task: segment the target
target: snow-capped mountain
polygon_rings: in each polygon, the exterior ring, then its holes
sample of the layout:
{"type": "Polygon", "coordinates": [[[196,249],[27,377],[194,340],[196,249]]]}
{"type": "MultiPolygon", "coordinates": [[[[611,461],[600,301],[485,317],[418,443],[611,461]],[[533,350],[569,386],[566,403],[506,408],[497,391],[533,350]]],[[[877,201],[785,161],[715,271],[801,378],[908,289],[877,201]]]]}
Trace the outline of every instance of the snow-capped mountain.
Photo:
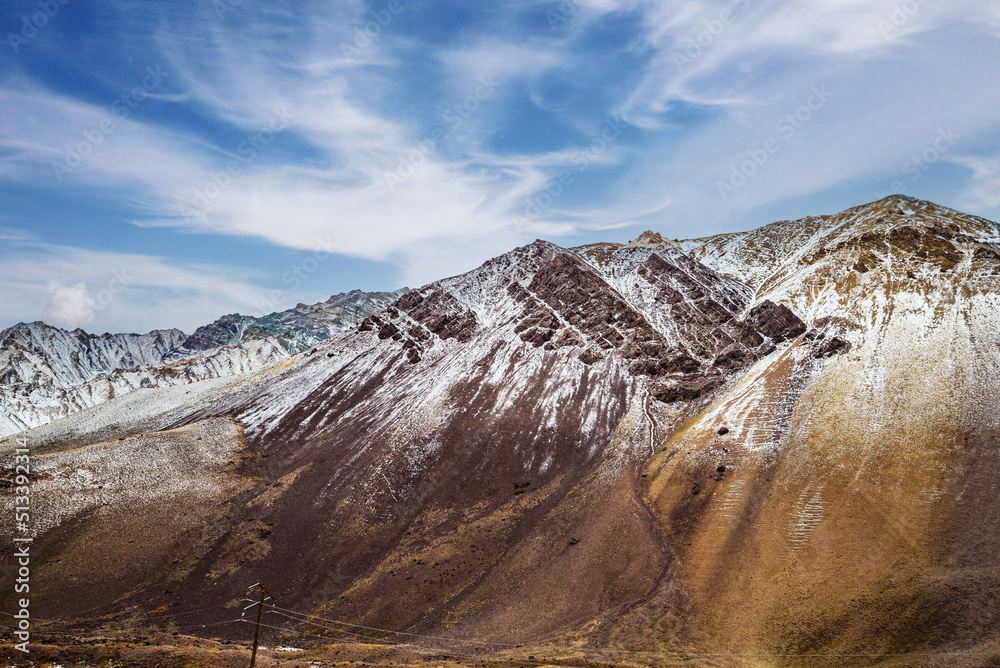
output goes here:
{"type": "MultiPolygon", "coordinates": [[[[541,240],[498,257],[471,272],[406,292],[350,329],[256,373],[134,392],[25,433],[35,449],[36,546],[49,559],[32,567],[38,615],[50,619],[98,620],[165,610],[196,626],[234,618],[247,583],[260,581],[296,610],[371,627],[513,645],[538,642],[606,664],[608,647],[655,666],[689,658],[703,665],[734,666],[734,655],[762,665],[789,665],[796,654],[863,665],[932,665],[930,654],[961,666],[990,665],[1000,633],[997,617],[1000,443],[1000,226],[908,197],[895,197],[841,213],[700,240],[671,242],[649,232],[635,242],[565,249],[541,240]]],[[[210,632],[232,637],[246,631],[222,626],[210,632]]],[[[327,633],[284,620],[284,628],[327,633]]]]}
{"type": "Polygon", "coordinates": [[[0,332],[0,435],[7,435],[40,424],[31,414],[33,405],[37,402],[43,409],[64,413],[59,396],[63,390],[90,382],[116,369],[133,370],[158,364],[165,353],[185,339],[181,330],[157,330],[144,335],[134,334],[115,334],[93,335],[80,330],[68,331],[37,322],[17,325],[0,332]]]}
{"type": "Polygon", "coordinates": [[[353,292],[337,294],[326,301],[260,317],[228,315],[188,336],[176,329],[139,334],[89,334],[79,329],[71,332],[41,323],[19,324],[0,332],[0,436],[12,434],[53,421],[138,389],[181,385],[206,379],[259,371],[359,323],[366,316],[384,308],[406,289],[393,292],[353,292]]]}
{"type": "MultiPolygon", "coordinates": [[[[635,613],[653,619],[683,602],[685,635],[738,652],[870,654],[953,651],[959,665],[980,665],[981,653],[1000,636],[1000,625],[985,619],[1000,588],[995,576],[998,505],[996,453],[1000,435],[1000,227],[996,223],[917,200],[895,197],[833,215],[779,223],[749,232],[683,243],[693,256],[754,288],[754,297],[787,303],[812,329],[784,354],[758,363],[666,442],[647,467],[646,499],[663,526],[675,561],[674,582],[662,582],[635,613]]],[[[650,625],[652,635],[662,635],[670,621],[650,625]]]]}
{"type": "MultiPolygon", "coordinates": [[[[389,307],[312,348],[254,375],[237,377],[227,385],[192,383],[181,398],[167,388],[134,393],[29,433],[41,449],[61,450],[92,432],[115,445],[99,463],[78,463],[67,453],[41,463],[38,495],[55,500],[37,520],[45,527],[59,527],[70,515],[87,517],[97,502],[114,507],[123,545],[144,546],[121,553],[112,572],[97,564],[91,581],[116,580],[101,595],[106,604],[130,606],[141,599],[160,606],[173,596],[125,584],[153,577],[163,556],[147,549],[149,516],[170,515],[173,532],[196,520],[202,538],[180,550],[200,575],[185,579],[188,596],[217,598],[246,585],[238,564],[252,561],[262,578],[295,573],[286,583],[289,598],[317,591],[342,592],[344,597],[318,601],[333,613],[402,627],[440,623],[460,600],[501,625],[519,610],[488,604],[514,581],[526,592],[559,576],[568,541],[580,540],[579,559],[596,549],[621,549],[621,535],[603,533],[609,521],[640,544],[649,528],[633,486],[642,463],[679,422],[755,361],[781,355],[806,328],[789,309],[766,301],[753,306],[749,289],[674,250],[624,249],[596,262],[542,240],[500,256],[469,273],[408,291],[389,307]],[[426,579],[423,562],[432,553],[447,577],[426,579]],[[224,460],[196,454],[209,444],[230,454],[224,460]],[[483,581],[484,569],[503,569],[505,578],[483,581]],[[142,463],[151,448],[159,453],[155,471],[142,463]],[[227,502],[236,489],[249,490],[249,501],[227,502]],[[185,471],[162,482],[162,466],[185,471]],[[506,562],[508,550],[529,552],[506,562]],[[88,470],[84,486],[74,471],[88,470]],[[346,540],[355,530],[364,540],[346,540]],[[88,490],[101,488],[100,501],[88,490]]],[[[581,563],[608,596],[592,598],[586,590],[568,588],[535,629],[552,628],[556,620],[585,619],[607,605],[622,605],[648,589],[660,558],[656,549],[643,553],[646,565],[581,563]]],[[[65,609],[85,609],[97,603],[84,597],[65,609]]],[[[56,562],[47,577],[66,579],[56,562]]]]}
{"type": "Polygon", "coordinates": [[[80,329],[68,331],[47,325],[41,321],[28,324],[19,324],[0,332],[0,383],[7,385],[25,384],[67,387],[88,381],[115,369],[132,369],[159,363],[166,352],[184,340],[181,330],[156,330],[144,335],[132,334],[89,334],[80,329]]]}

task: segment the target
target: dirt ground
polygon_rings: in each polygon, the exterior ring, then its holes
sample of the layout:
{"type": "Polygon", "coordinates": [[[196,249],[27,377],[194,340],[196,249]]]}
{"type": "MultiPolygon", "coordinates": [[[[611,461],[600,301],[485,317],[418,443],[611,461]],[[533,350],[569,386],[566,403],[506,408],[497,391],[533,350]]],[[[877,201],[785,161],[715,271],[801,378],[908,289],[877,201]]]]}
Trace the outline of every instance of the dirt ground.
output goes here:
{"type": "MultiPolygon", "coordinates": [[[[258,652],[256,665],[262,668],[430,668],[533,668],[545,666],[572,666],[582,668],[637,668],[641,666],[685,665],[699,668],[716,665],[679,657],[675,660],[632,660],[610,656],[601,661],[599,654],[571,650],[557,651],[552,648],[520,648],[495,652],[478,648],[458,648],[453,651],[415,646],[344,643],[305,647],[262,647],[258,652]]],[[[251,652],[248,644],[183,635],[157,634],[122,639],[93,636],[42,635],[33,636],[28,655],[15,650],[11,642],[0,643],[0,666],[43,668],[241,668],[249,665],[251,652]]]]}

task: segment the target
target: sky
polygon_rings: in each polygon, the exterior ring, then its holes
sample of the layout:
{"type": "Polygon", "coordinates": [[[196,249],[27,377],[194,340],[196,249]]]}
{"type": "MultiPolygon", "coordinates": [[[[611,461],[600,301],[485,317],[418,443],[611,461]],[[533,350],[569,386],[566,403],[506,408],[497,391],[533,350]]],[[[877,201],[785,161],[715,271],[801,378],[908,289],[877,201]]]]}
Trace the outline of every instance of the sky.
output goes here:
{"type": "Polygon", "coordinates": [[[382,290],[418,286],[472,269],[492,257],[541,237],[563,246],[634,239],[647,228],[681,240],[837,211],[899,192],[994,219],[1000,218],[1000,93],[1000,4],[978,0],[747,0],[652,2],[617,0],[460,0],[169,0],[5,0],[0,11],[0,326],[34,320],[96,332],[178,327],[186,332],[230,312],[260,315],[353,289],[382,290]]]}

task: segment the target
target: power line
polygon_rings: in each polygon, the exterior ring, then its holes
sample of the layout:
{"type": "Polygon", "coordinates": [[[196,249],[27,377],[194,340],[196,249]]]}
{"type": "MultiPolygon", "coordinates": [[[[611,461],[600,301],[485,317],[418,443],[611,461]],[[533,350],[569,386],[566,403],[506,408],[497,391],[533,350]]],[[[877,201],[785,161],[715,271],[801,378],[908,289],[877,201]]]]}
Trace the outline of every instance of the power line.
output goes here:
{"type": "MultiPolygon", "coordinates": [[[[169,617],[181,616],[218,608],[230,607],[225,604],[215,604],[217,605],[206,606],[206,607],[175,613],[166,613],[150,616],[142,616],[140,621],[144,621],[169,617]]],[[[128,614],[142,615],[142,613],[138,611],[134,611],[130,613],[128,612],[118,613],[123,615],[128,614]]]]}
{"type": "MultiPolygon", "coordinates": [[[[686,651],[651,651],[604,648],[592,648],[587,651],[603,654],[630,654],[642,656],[686,656],[710,658],[758,659],[775,658],[867,658],[900,657],[946,657],[974,655],[983,651],[974,649],[940,652],[872,653],[815,653],[805,654],[783,653],[766,653],[744,654],[738,653],[686,651]]],[[[295,622],[309,624],[337,633],[344,634],[370,641],[384,641],[386,638],[378,638],[311,621],[310,618],[342,626],[403,636],[454,643],[464,643],[485,646],[497,646],[509,648],[517,648],[531,643],[513,644],[481,640],[456,638],[412,633],[368,626],[332,619],[271,605],[268,611],[295,622]]],[[[109,630],[130,631],[120,626],[124,623],[129,624],[154,619],[191,614],[211,609],[228,607],[225,603],[177,613],[168,613],[126,622],[108,623],[109,630]]],[[[331,641],[344,640],[262,623],[262,627],[331,641]]],[[[236,619],[177,627],[176,631],[212,627],[250,620],[236,619]]],[[[40,630],[41,634],[78,635],[79,632],[40,630]]],[[[31,622],[40,622],[50,624],[66,623],[68,620],[51,620],[31,618],[31,622]]],[[[468,658],[482,658],[472,655],[463,655],[449,649],[454,654],[468,658]]],[[[13,614],[1,610],[0,614],[14,618],[13,614]]],[[[18,630],[14,627],[0,625],[3,629],[18,630]]]]}
{"type": "MultiPolygon", "coordinates": [[[[130,614],[140,616],[134,620],[115,620],[115,623],[124,622],[135,622],[182,616],[213,609],[229,607],[227,604],[217,604],[201,608],[174,613],[166,613],[150,616],[142,616],[142,611],[134,611],[117,613],[117,616],[128,615],[130,614]]],[[[30,621],[33,623],[38,622],[46,624],[70,624],[74,620],[65,619],[59,620],[45,619],[32,616],[30,621]]],[[[0,611],[1,614],[11,617],[16,617],[11,613],[0,611]]]]}
{"type": "Polygon", "coordinates": [[[191,625],[183,627],[179,627],[173,630],[177,631],[195,628],[204,628],[221,625],[235,623],[242,621],[243,620],[237,619],[232,620],[228,620],[217,622],[202,624],[191,625]]]}
{"type": "MultiPolygon", "coordinates": [[[[44,630],[40,630],[39,633],[44,635],[45,634],[68,635],[77,635],[69,632],[62,631],[44,630]]],[[[0,628],[8,630],[15,630],[13,631],[24,630],[14,627],[4,626],[0,625],[0,628]]]]}
{"type": "MultiPolygon", "coordinates": [[[[60,620],[50,620],[33,617],[30,618],[32,622],[53,623],[61,623],[60,620]]],[[[5,612],[6,611],[0,611],[0,614],[6,615],[13,618],[17,618],[14,614],[5,612]]]]}
{"type": "Polygon", "coordinates": [[[350,635],[356,637],[363,638],[367,640],[377,640],[382,641],[386,639],[382,638],[374,638],[374,637],[345,630],[298,618],[280,611],[272,610],[270,612],[286,618],[296,622],[309,624],[339,633],[350,635]]]}
{"type": "MultiPolygon", "coordinates": [[[[267,624],[262,622],[260,627],[264,627],[279,630],[291,634],[296,634],[309,636],[322,639],[327,641],[336,640],[327,636],[323,636],[315,634],[277,626],[267,624]]],[[[240,620],[249,623],[253,623],[248,620],[240,620]]]]}
{"type": "Polygon", "coordinates": [[[323,621],[350,627],[393,634],[427,639],[440,640],[451,642],[463,642],[472,644],[502,646],[512,648],[518,647],[514,644],[472,639],[462,639],[411,633],[361,625],[322,617],[279,607],[280,606],[273,606],[276,612],[278,610],[294,614],[317,619],[323,621]]]}

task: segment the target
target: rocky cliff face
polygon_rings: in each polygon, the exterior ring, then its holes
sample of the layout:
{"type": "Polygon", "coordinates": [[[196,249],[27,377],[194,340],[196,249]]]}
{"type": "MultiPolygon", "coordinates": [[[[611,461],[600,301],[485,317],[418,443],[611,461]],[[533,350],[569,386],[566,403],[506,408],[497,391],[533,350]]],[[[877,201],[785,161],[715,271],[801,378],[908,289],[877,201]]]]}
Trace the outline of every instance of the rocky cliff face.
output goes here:
{"type": "Polygon", "coordinates": [[[947,651],[951,666],[991,665],[1000,628],[991,603],[1000,590],[996,547],[1000,379],[1000,228],[993,223],[907,198],[894,198],[837,214],[725,237],[673,243],[646,235],[643,242],[566,250],[542,241],[514,250],[469,273],[405,292],[382,312],[279,364],[223,386],[192,384],[181,399],[165,388],[118,398],[98,408],[102,415],[132,414],[119,423],[90,410],[27,435],[38,442],[36,494],[45,500],[35,544],[52,557],[37,567],[39,616],[95,619],[101,615],[175,609],[190,624],[215,622],[235,612],[246,584],[263,580],[296,609],[368,626],[512,643],[545,640],[598,659],[609,646],[655,664],[690,655],[703,665],[793,665],[797,656],[838,655],[851,665],[938,665],[925,655],[947,651]],[[196,461],[200,475],[163,476],[196,461]],[[221,457],[194,456],[207,440],[221,457]],[[155,471],[140,455],[152,447],[158,455],[155,471]],[[218,609],[200,610],[190,601],[219,601],[218,609]],[[66,449],[98,441],[83,457],[66,449]],[[106,450],[115,467],[90,463],[106,450]],[[97,546],[116,545],[113,563],[97,546]]]}

